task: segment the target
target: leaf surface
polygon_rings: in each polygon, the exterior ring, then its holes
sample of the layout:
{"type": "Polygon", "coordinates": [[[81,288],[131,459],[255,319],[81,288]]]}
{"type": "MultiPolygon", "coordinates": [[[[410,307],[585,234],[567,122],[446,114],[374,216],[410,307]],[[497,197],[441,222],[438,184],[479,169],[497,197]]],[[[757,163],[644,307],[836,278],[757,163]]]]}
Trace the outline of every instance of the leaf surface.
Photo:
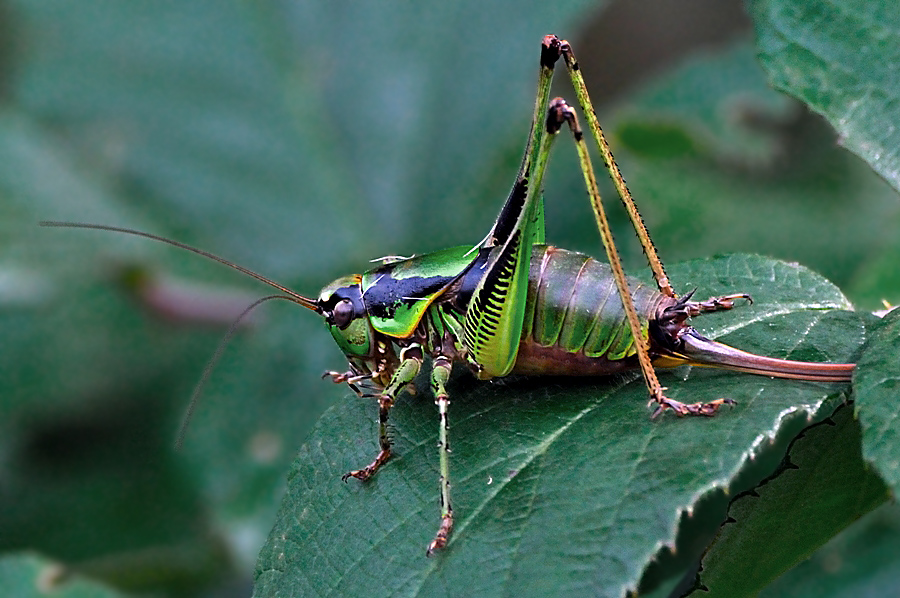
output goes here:
{"type": "Polygon", "coordinates": [[[779,472],[760,486],[736,498],[729,509],[729,518],[703,560],[698,582],[702,588],[693,596],[728,597],[755,596],[779,576],[806,558],[844,528],[889,499],[890,493],[879,475],[865,465],[860,450],[861,431],[851,408],[841,408],[832,418],[806,430],[794,442],[779,472]]]}
{"type": "MultiPolygon", "coordinates": [[[[847,387],[698,370],[662,375],[671,397],[686,401],[731,397],[739,404],[710,419],[649,418],[644,385],[634,375],[609,380],[519,379],[480,384],[461,375],[451,387],[450,435],[455,530],[446,552],[426,560],[423,551],[437,528],[437,418],[427,392],[402,397],[392,414],[397,456],[369,484],[340,484],[340,475],[374,456],[373,405],[357,399],[329,410],[295,460],[279,519],[258,561],[256,595],[341,595],[365,584],[374,595],[451,595],[464,587],[475,593],[533,595],[568,593],[617,596],[636,585],[644,565],[662,544],[672,544],[680,513],[713,488],[728,487],[750,456],[762,451],[782,426],[798,425],[829,415],[847,387]]],[[[748,255],[685,263],[670,269],[673,279],[698,283],[701,295],[717,293],[726,285],[756,294],[755,305],[696,320],[707,332],[741,348],[797,359],[853,361],[865,337],[865,316],[840,310],[848,304],[836,288],[804,268],[748,255]]]]}

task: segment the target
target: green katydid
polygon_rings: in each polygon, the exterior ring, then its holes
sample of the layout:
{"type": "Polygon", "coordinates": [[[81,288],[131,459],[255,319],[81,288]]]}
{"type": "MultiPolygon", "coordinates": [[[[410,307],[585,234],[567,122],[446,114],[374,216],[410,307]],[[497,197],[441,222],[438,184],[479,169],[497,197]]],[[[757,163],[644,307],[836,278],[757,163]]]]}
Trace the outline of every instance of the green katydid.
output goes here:
{"type": "Polygon", "coordinates": [[[816,381],[848,382],[855,365],[800,362],[756,356],[705,338],[686,323],[691,316],[732,308],[736,300],[751,298],[743,292],[698,302],[675,294],[598,123],[570,44],[550,34],[543,39],[538,88],[531,129],[516,181],[491,230],[481,242],[408,258],[385,258],[381,265],[363,274],[341,277],[324,288],[317,298],[308,298],[252,271],[204,251],[148,233],[104,225],[46,222],[41,225],[109,230],[151,238],[203,255],[262,281],[284,294],[266,298],[285,298],[320,314],[349,363],[348,371],[325,372],[335,383],[346,383],[358,394],[370,389],[379,406],[379,452],[369,464],[342,476],[366,481],[393,456],[386,423],[398,393],[414,381],[426,356],[432,359],[430,381],[439,415],[439,438],[441,511],[439,529],[427,550],[429,555],[446,546],[454,524],[450,493],[448,394],[446,387],[453,363],[462,362],[482,380],[514,374],[605,375],[640,367],[657,415],[669,408],[677,415],[713,416],[721,405],[733,403],[728,397],[688,404],[667,398],[653,368],[687,364],[723,368],[770,376],[816,381]],[[609,263],[604,265],[587,256],[544,244],[542,182],[553,141],[564,126],[569,128],[575,140],[580,164],[609,263]],[[646,254],[658,288],[653,289],[625,277],[605,215],[586,144],[574,110],[562,98],[550,99],[550,82],[559,57],[564,60],[587,123],[646,254]]]}

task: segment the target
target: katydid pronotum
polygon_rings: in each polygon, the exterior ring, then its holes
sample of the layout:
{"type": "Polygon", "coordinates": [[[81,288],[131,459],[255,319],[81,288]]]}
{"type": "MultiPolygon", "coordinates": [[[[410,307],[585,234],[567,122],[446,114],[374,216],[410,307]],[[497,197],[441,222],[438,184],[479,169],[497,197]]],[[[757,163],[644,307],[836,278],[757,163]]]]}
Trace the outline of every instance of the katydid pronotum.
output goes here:
{"type": "Polygon", "coordinates": [[[531,129],[515,183],[491,230],[481,242],[407,258],[390,258],[369,272],[342,277],[326,286],[316,298],[305,297],[265,277],[212,254],[156,235],[112,226],[46,221],[43,226],[101,229],[138,235],[174,245],[223,263],[283,292],[275,297],[291,300],[321,315],[349,363],[347,371],[326,373],[335,383],[346,383],[358,394],[375,398],[379,408],[378,455],[367,465],[342,476],[367,481],[394,455],[388,434],[388,416],[399,392],[414,381],[426,356],[432,358],[431,385],[438,411],[441,514],[438,531],[426,552],[430,555],[446,546],[453,527],[450,488],[448,394],[446,387],[453,363],[462,362],[481,380],[513,374],[606,375],[637,367],[642,372],[656,416],[668,409],[679,415],[713,416],[728,397],[687,404],[667,398],[653,368],[687,364],[723,368],[764,375],[815,381],[848,382],[855,365],[800,362],[756,356],[703,337],[687,323],[689,318],[706,312],[731,309],[737,300],[750,300],[749,295],[740,293],[698,301],[676,296],[599,125],[576,60],[569,43],[549,34],[543,39],[538,88],[531,129]],[[542,182],[552,144],[563,127],[571,132],[609,264],[603,264],[585,255],[544,244],[542,182]],[[563,58],[586,121],[646,255],[658,289],[648,288],[625,276],[604,211],[588,151],[575,111],[562,98],[550,99],[550,85],[556,63],[563,58]]]}

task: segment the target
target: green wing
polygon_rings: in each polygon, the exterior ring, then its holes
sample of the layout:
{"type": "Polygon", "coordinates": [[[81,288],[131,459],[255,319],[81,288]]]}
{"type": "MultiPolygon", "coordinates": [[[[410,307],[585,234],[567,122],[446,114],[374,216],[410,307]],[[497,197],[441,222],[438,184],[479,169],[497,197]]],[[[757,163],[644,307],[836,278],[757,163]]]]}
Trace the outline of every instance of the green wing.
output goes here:
{"type": "Polygon", "coordinates": [[[477,257],[471,246],[458,246],[385,264],[362,275],[363,299],[373,327],[377,331],[396,338],[406,338],[411,335],[434,300],[442,294],[477,257]]]}

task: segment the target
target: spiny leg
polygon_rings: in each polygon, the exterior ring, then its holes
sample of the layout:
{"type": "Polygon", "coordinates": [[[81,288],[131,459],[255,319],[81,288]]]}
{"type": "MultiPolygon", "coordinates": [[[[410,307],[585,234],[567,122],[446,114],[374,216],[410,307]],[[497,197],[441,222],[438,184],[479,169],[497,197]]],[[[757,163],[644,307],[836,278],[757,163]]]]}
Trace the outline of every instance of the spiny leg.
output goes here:
{"type": "Polygon", "coordinates": [[[361,469],[348,472],[341,477],[344,482],[351,477],[364,481],[372,477],[377,471],[392,455],[387,426],[389,412],[399,391],[415,379],[421,366],[423,358],[421,346],[414,344],[403,349],[400,354],[401,361],[388,386],[378,395],[379,409],[379,444],[380,450],[373,462],[361,469]]]}
{"type": "Polygon", "coordinates": [[[475,366],[480,379],[505,376],[514,368],[524,321],[532,248],[538,238],[543,238],[540,188],[554,141],[563,122],[558,120],[556,111],[549,109],[542,121],[543,132],[537,139],[538,146],[532,151],[533,161],[529,159],[524,177],[517,182],[486,243],[493,238],[506,239],[497,245],[484,245],[493,249],[484,268],[484,273],[472,294],[465,316],[462,339],[470,363],[475,366]]]}
{"type": "MultiPolygon", "coordinates": [[[[542,140],[545,134],[545,122],[550,96],[550,90],[555,64],[560,57],[560,42],[556,36],[548,35],[543,39],[537,90],[531,127],[520,167],[513,187],[491,230],[481,244],[482,247],[493,247],[506,243],[516,227],[522,213],[529,208],[526,196],[529,186],[540,186],[540,180],[535,174],[535,165],[542,150],[542,140]]],[[[533,243],[544,243],[543,205],[538,190],[536,190],[534,216],[537,221],[533,243]]]]}
{"type": "Polygon", "coordinates": [[[440,419],[439,437],[440,465],[441,515],[441,523],[437,533],[427,550],[426,555],[430,556],[436,551],[445,547],[453,526],[452,508],[450,500],[449,445],[449,428],[448,409],[450,402],[445,387],[451,373],[452,363],[450,359],[444,356],[439,356],[434,359],[431,380],[431,384],[440,419]]]}
{"type": "Polygon", "coordinates": [[[367,397],[374,396],[367,391],[374,390],[375,385],[372,379],[372,374],[358,373],[352,370],[344,372],[340,372],[329,370],[322,374],[322,379],[329,378],[335,383],[340,384],[345,383],[358,397],[367,397]]]}
{"type": "Polygon", "coordinates": [[[693,316],[719,311],[732,309],[736,300],[741,299],[745,300],[752,304],[752,297],[746,293],[736,293],[717,297],[712,297],[704,301],[700,301],[696,302],[692,301],[687,302],[685,306],[688,310],[688,315],[693,316]]]}
{"type": "Polygon", "coordinates": [[[560,50],[565,62],[578,100],[605,164],[623,204],[627,212],[647,258],[660,292],[669,297],[676,297],[675,293],[671,286],[645,225],[616,162],[600,126],[577,61],[569,43],[564,40],[559,41],[560,50]]]}
{"type": "Polygon", "coordinates": [[[657,320],[657,325],[666,330],[670,337],[676,336],[688,318],[708,313],[732,309],[735,305],[735,300],[742,299],[752,303],[751,295],[744,293],[739,293],[710,298],[704,301],[691,301],[694,290],[678,299],[676,303],[666,308],[657,320]]]}
{"type": "Polygon", "coordinates": [[[706,403],[701,402],[688,404],[662,396],[658,399],[652,398],[650,404],[656,403],[657,407],[651,415],[651,418],[656,418],[667,409],[672,409],[674,413],[680,417],[689,415],[692,416],[703,416],[710,417],[714,416],[722,405],[733,405],[736,403],[732,399],[724,398],[717,399],[706,403]]]}
{"type": "Polygon", "coordinates": [[[722,404],[732,402],[726,398],[706,403],[686,404],[670,399],[664,395],[665,389],[659,382],[650,360],[648,339],[644,335],[631,295],[617,249],[605,214],[588,150],[574,110],[559,97],[551,101],[550,110],[556,110],[560,119],[567,122],[575,140],[580,164],[593,207],[601,237],[636,347],[636,351],[642,373],[651,396],[651,401],[658,405],[653,418],[667,408],[672,409],[678,416],[691,415],[712,416],[722,404]]]}
{"type": "MultiPolygon", "coordinates": [[[[549,95],[554,66],[560,57],[558,37],[545,36],[542,46],[538,86],[531,129],[515,184],[490,232],[480,245],[484,248],[499,248],[494,258],[486,267],[486,274],[475,290],[465,320],[461,336],[472,364],[486,377],[506,375],[514,364],[523,317],[532,245],[544,241],[543,209],[540,188],[551,147],[561,124],[548,122],[549,95]]],[[[440,454],[441,522],[438,532],[426,551],[429,556],[446,545],[453,526],[452,509],[450,499],[448,395],[445,388],[451,369],[451,359],[439,354],[434,360],[432,375],[432,387],[440,417],[439,444],[440,454]]]]}

